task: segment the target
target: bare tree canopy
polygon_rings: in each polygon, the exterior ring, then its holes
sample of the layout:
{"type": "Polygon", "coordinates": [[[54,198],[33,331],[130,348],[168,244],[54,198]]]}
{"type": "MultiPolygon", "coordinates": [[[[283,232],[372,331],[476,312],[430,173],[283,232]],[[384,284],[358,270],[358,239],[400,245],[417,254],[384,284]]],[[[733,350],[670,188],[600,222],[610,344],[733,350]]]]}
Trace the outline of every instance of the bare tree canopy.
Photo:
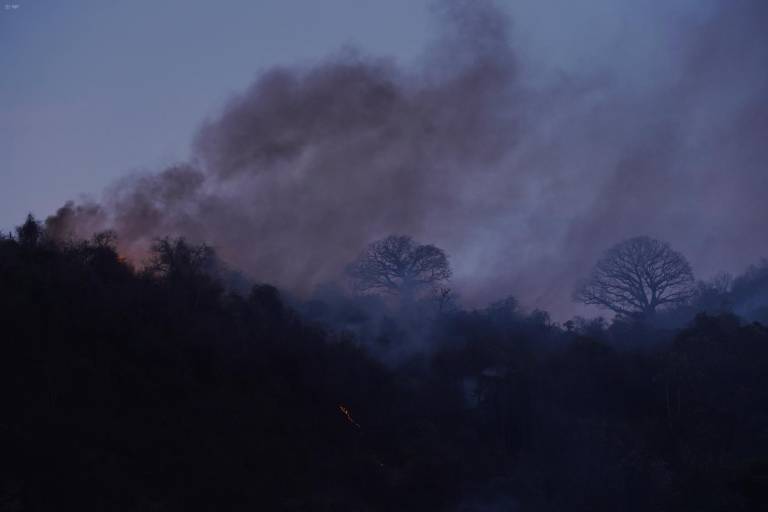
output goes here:
{"type": "Polygon", "coordinates": [[[690,265],[683,255],[673,250],[668,243],[645,236],[641,236],[628,239],[614,246],[605,253],[595,266],[590,277],[577,288],[573,298],[581,302],[609,309],[620,315],[630,317],[640,317],[652,314],[659,308],[684,302],[692,296],[694,289],[694,279],[690,265]]]}
{"type": "Polygon", "coordinates": [[[153,257],[148,263],[147,270],[152,274],[169,278],[197,276],[212,273],[216,263],[216,256],[213,248],[205,244],[197,245],[190,244],[183,238],[173,239],[166,237],[155,241],[152,246],[153,257]]]}
{"type": "Polygon", "coordinates": [[[402,297],[411,297],[420,290],[433,288],[451,276],[451,271],[446,254],[440,249],[432,245],[419,245],[410,237],[393,235],[384,239],[371,243],[363,253],[348,267],[347,271],[352,278],[356,290],[363,292],[376,291],[400,295],[402,297]]]}

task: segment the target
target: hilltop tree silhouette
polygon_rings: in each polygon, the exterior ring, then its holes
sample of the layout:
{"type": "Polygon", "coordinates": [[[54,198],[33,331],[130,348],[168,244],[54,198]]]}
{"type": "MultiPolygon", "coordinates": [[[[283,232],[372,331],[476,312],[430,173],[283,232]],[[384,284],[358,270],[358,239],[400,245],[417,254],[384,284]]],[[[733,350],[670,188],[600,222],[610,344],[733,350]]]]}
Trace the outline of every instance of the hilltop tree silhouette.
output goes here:
{"type": "Polygon", "coordinates": [[[404,305],[409,304],[424,290],[433,290],[451,277],[451,271],[447,256],[443,250],[432,245],[419,245],[409,236],[391,235],[384,239],[371,243],[347,269],[348,273],[352,278],[354,287],[359,292],[377,291],[397,296],[404,305]]]}
{"type": "Polygon", "coordinates": [[[684,256],[671,248],[669,244],[646,236],[639,236],[620,242],[605,252],[595,266],[590,277],[580,284],[573,295],[575,299],[586,304],[595,305],[608,309],[621,316],[632,318],[643,318],[653,314],[659,308],[682,303],[691,298],[694,292],[694,278],[690,265],[684,256]]]}

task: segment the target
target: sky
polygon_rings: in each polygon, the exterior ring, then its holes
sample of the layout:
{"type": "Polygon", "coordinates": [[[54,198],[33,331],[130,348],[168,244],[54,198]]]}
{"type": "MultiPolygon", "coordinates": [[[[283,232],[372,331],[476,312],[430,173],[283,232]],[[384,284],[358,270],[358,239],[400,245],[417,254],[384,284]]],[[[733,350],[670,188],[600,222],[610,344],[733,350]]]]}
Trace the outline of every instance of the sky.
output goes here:
{"type": "Polygon", "coordinates": [[[291,0],[231,0],[223,2],[180,0],[103,2],[95,1],[16,0],[17,10],[0,9],[0,173],[0,229],[7,231],[30,211],[43,218],[67,201],[83,194],[97,195],[117,177],[131,170],[154,168],[187,158],[192,137],[202,119],[217,110],[230,95],[246,86],[259,72],[273,65],[312,61],[349,44],[406,60],[414,57],[425,45],[428,22],[426,3],[415,0],[326,0],[322,2],[291,0]]]}
{"type": "Polygon", "coordinates": [[[648,235],[667,240],[689,257],[698,277],[707,278],[721,270],[738,272],[768,253],[764,230],[768,119],[768,35],[768,9],[762,0],[587,0],[548,0],[228,1],[224,5],[195,1],[67,2],[17,0],[15,9],[0,9],[0,229],[9,230],[29,211],[43,219],[72,199],[73,205],[58,213],[59,224],[83,236],[102,228],[117,228],[124,252],[140,254],[150,238],[170,234],[212,243],[227,261],[254,276],[303,294],[339,276],[342,268],[367,242],[397,231],[446,249],[455,271],[454,285],[467,304],[477,305],[512,294],[528,307],[546,308],[560,319],[582,312],[570,299],[572,287],[608,246],[630,236],[648,235]]]}
{"type": "MultiPolygon", "coordinates": [[[[270,66],[315,61],[347,45],[409,63],[421,55],[433,31],[427,0],[228,0],[223,7],[210,1],[180,0],[113,2],[74,0],[15,0],[16,9],[0,9],[0,146],[0,229],[8,231],[30,211],[43,218],[65,202],[84,194],[97,195],[118,176],[137,169],[152,169],[188,158],[190,142],[201,120],[217,111],[226,100],[270,66]]],[[[625,0],[590,0],[577,6],[566,0],[501,2],[514,17],[517,30],[538,63],[548,68],[570,70],[601,60],[611,62],[605,51],[625,28],[632,3],[625,0]]],[[[653,44],[653,37],[645,37],[641,45],[653,44]]]]}

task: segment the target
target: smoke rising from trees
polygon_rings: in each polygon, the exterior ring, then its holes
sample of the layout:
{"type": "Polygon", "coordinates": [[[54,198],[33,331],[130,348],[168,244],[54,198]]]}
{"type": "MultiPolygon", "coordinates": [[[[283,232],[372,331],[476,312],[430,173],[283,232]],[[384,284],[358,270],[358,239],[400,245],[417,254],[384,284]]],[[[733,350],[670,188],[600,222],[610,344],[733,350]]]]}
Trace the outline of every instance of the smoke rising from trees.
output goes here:
{"type": "Polygon", "coordinates": [[[532,307],[545,307],[559,317],[572,312],[571,289],[604,250],[617,240],[640,234],[672,241],[702,278],[719,270],[738,271],[768,251],[768,238],[761,236],[768,215],[765,135],[768,131],[768,7],[762,0],[714,1],[711,7],[660,15],[652,37],[662,38],[665,50],[652,65],[631,52],[614,56],[629,61],[618,69],[633,68],[631,76],[586,69],[574,75],[533,75],[514,36],[514,26],[491,1],[451,1],[434,5],[441,32],[418,67],[405,69],[388,60],[345,50],[310,68],[279,68],[268,71],[200,128],[190,161],[153,174],[128,177],[111,187],[98,202],[67,203],[47,224],[58,236],[86,236],[109,227],[118,233],[121,253],[142,259],[154,239],[170,235],[211,243],[224,260],[258,278],[303,294],[342,277],[344,268],[370,242],[398,232],[447,250],[454,270],[454,285],[467,302],[483,302],[513,294],[532,307]],[[639,80],[645,70],[656,74],[639,80]]]}

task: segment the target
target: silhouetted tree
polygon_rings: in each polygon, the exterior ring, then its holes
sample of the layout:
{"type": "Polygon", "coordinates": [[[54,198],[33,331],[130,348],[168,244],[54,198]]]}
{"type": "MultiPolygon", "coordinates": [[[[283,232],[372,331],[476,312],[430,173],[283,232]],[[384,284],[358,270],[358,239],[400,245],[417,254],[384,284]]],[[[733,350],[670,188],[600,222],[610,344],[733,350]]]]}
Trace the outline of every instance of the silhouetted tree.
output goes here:
{"type": "Polygon", "coordinates": [[[146,274],[159,278],[169,285],[168,290],[171,295],[169,299],[175,307],[196,309],[214,306],[218,301],[223,290],[219,280],[217,258],[213,248],[205,244],[196,245],[188,243],[184,238],[173,239],[165,238],[156,241],[152,247],[153,256],[145,269],[146,274]]]}
{"type": "Polygon", "coordinates": [[[36,247],[43,237],[43,229],[39,222],[29,213],[24,223],[16,228],[16,233],[18,242],[21,246],[28,247],[36,247]]]}
{"type": "Polygon", "coordinates": [[[586,304],[596,305],[611,310],[619,315],[629,317],[644,317],[652,314],[660,307],[683,303],[689,299],[694,292],[694,279],[690,265],[683,255],[673,250],[668,243],[643,236],[628,239],[610,248],[597,263],[590,277],[579,286],[574,295],[575,299],[586,304]]]}
{"type": "Polygon", "coordinates": [[[457,297],[454,291],[448,287],[440,287],[436,289],[435,302],[438,314],[442,314],[454,312],[458,309],[457,301],[457,297]]]}
{"type": "Polygon", "coordinates": [[[190,244],[183,238],[174,239],[164,238],[155,241],[152,247],[153,256],[146,268],[150,273],[171,279],[182,277],[186,278],[208,274],[212,271],[215,265],[215,252],[211,247],[205,244],[197,245],[190,244]]]}
{"type": "Polygon", "coordinates": [[[700,312],[723,313],[732,310],[731,290],[733,285],[733,276],[727,273],[721,273],[707,281],[702,281],[697,283],[694,296],[691,305],[695,312],[700,312]]]}
{"type": "Polygon", "coordinates": [[[418,292],[427,289],[432,290],[451,276],[451,271],[447,257],[444,251],[432,245],[419,245],[411,237],[394,235],[372,243],[348,268],[348,273],[352,277],[355,289],[361,292],[377,291],[397,295],[405,304],[413,299],[418,292]]]}
{"type": "Polygon", "coordinates": [[[111,230],[106,231],[100,232],[94,235],[93,239],[93,243],[96,247],[116,251],[117,243],[117,233],[111,230]]]}

